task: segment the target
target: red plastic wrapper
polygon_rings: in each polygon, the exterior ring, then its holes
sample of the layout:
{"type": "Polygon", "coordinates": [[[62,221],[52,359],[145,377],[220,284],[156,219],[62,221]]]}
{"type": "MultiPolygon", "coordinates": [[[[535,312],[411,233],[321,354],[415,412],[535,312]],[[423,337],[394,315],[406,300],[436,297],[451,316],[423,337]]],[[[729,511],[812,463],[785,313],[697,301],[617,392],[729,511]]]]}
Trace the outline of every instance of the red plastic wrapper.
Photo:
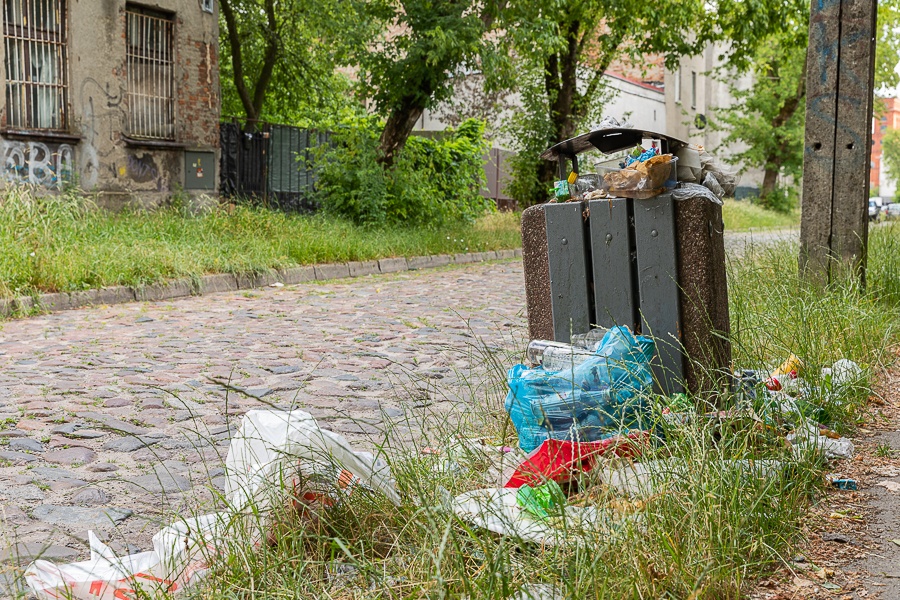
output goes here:
{"type": "Polygon", "coordinates": [[[650,434],[646,431],[634,431],[625,436],[617,436],[594,442],[577,442],[566,440],[548,439],[532,452],[507,478],[504,488],[518,488],[526,484],[533,486],[540,485],[550,479],[560,483],[565,483],[575,478],[578,474],[590,472],[595,466],[599,457],[609,452],[625,457],[635,457],[640,455],[642,450],[648,443],[650,434]]]}

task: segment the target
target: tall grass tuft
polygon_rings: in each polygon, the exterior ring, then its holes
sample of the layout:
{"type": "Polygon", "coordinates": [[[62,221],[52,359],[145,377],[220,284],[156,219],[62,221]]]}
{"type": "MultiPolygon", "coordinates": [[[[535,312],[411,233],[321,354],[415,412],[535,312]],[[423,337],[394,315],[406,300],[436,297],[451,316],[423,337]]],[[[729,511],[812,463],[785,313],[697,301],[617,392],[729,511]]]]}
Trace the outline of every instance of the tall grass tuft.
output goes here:
{"type": "Polygon", "coordinates": [[[240,204],[216,205],[191,215],[178,205],[151,210],[128,209],[116,213],[98,209],[89,200],[74,193],[42,195],[32,189],[19,187],[6,190],[0,196],[0,297],[62,291],[66,292],[115,285],[141,285],[177,277],[192,277],[210,273],[259,272],[275,268],[319,263],[377,259],[385,257],[474,252],[520,247],[521,240],[517,213],[492,213],[472,224],[462,223],[430,228],[415,226],[363,227],[331,217],[288,214],[240,204]]]}

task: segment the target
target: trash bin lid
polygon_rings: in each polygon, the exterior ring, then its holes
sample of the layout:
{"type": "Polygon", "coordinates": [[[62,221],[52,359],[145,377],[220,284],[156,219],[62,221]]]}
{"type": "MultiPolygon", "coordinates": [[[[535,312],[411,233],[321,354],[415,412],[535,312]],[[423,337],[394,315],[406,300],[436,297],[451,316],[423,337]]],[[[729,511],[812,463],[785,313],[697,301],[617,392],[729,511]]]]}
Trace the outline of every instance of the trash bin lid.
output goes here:
{"type": "Polygon", "coordinates": [[[665,153],[671,153],[688,143],[668,135],[641,129],[625,128],[605,128],[596,130],[569,139],[555,145],[542,153],[540,157],[547,160],[557,160],[560,156],[571,157],[591,149],[597,149],[606,154],[612,153],[631,148],[641,143],[643,139],[660,139],[662,146],[661,151],[665,153]]]}

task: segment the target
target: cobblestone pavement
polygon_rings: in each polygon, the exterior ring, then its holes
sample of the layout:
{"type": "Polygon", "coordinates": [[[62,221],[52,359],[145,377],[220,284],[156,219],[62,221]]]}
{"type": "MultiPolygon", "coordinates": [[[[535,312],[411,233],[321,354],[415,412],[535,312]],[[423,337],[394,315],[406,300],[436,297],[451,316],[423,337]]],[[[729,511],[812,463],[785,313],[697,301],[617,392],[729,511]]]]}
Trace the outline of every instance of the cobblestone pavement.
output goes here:
{"type": "Polygon", "coordinates": [[[221,467],[231,430],[247,410],[264,406],[299,407],[312,413],[326,427],[346,435],[363,447],[391,420],[402,434],[414,435],[404,415],[425,406],[450,407],[471,401],[471,388],[461,384],[486,380],[484,362],[474,347],[512,348],[526,335],[522,262],[511,261],[222,294],[171,301],[90,308],[0,323],[0,503],[6,538],[0,544],[0,561],[9,563],[12,542],[23,563],[42,548],[49,559],[86,559],[86,531],[92,528],[119,550],[149,549],[150,536],[178,509],[211,499],[213,489],[223,483],[221,467]]]}

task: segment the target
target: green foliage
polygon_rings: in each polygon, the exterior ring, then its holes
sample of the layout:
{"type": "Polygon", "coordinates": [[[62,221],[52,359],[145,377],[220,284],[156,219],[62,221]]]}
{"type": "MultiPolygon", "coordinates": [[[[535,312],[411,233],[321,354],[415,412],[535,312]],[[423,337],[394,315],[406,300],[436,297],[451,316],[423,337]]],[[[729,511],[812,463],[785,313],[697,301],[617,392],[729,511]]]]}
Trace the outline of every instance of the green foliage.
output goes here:
{"type": "Polygon", "coordinates": [[[485,25],[475,3],[470,1],[435,2],[431,0],[409,0],[402,2],[391,0],[364,1],[360,7],[361,14],[386,25],[367,48],[358,48],[354,58],[360,69],[360,83],[366,94],[373,102],[377,111],[385,116],[407,104],[429,108],[450,97],[453,92],[452,75],[461,68],[478,64],[480,54],[485,45],[485,25]]]}
{"type": "MultiPolygon", "coordinates": [[[[796,206],[797,192],[796,188],[802,170],[805,127],[805,65],[806,45],[792,45],[796,40],[790,35],[774,35],[759,47],[750,67],[755,83],[748,89],[740,89],[729,83],[735,102],[731,107],[718,111],[716,127],[729,131],[724,141],[726,145],[737,145],[743,149],[728,157],[730,163],[740,165],[742,172],[752,169],[760,168],[768,172],[767,181],[771,187],[763,189],[758,201],[763,207],[787,213],[796,206]],[[789,182],[781,187],[775,187],[776,177],[789,182]]],[[[734,73],[719,75],[727,81],[732,81],[734,73]]]]}
{"type": "Polygon", "coordinates": [[[348,2],[344,0],[223,0],[220,13],[220,66],[223,114],[295,125],[326,127],[355,109],[358,103],[349,92],[351,84],[346,76],[335,71],[335,65],[343,63],[354,44],[365,44],[375,33],[370,24],[347,16],[348,2]]]}
{"type": "Polygon", "coordinates": [[[885,133],[882,139],[882,164],[886,167],[889,174],[896,180],[900,180],[900,130],[896,129],[888,129],[885,133]]]}
{"type": "Polygon", "coordinates": [[[900,0],[879,0],[878,5],[876,40],[876,53],[875,74],[876,88],[895,88],[900,82],[900,75],[895,71],[900,60],[900,38],[897,33],[900,23],[900,0]]]}
{"type": "Polygon", "coordinates": [[[319,201],[326,211],[361,224],[408,223],[429,226],[473,220],[491,209],[492,203],[480,195],[484,182],[484,154],[487,148],[483,137],[484,123],[468,119],[455,130],[448,130],[445,136],[433,139],[418,137],[411,137],[392,167],[385,169],[378,163],[380,122],[374,117],[365,117],[336,129],[334,146],[326,150],[320,162],[323,166],[318,179],[319,201]]]}
{"type": "Polygon", "coordinates": [[[757,204],[764,209],[787,215],[790,214],[799,207],[800,195],[799,185],[792,182],[792,184],[776,186],[774,190],[762,197],[762,195],[752,200],[757,204]]]}
{"type": "Polygon", "coordinates": [[[513,84],[522,97],[522,112],[514,116],[507,125],[509,137],[514,140],[519,157],[514,165],[511,192],[520,202],[531,204],[547,200],[546,191],[555,176],[556,166],[537,159],[537,154],[552,145],[584,131],[599,119],[610,92],[604,86],[603,75],[614,60],[626,57],[639,61],[644,54],[664,54],[670,63],[679,55],[699,51],[711,33],[705,26],[703,1],[650,3],[633,0],[612,3],[599,0],[542,0],[512,3],[504,15],[511,55],[517,57],[513,84]]]}
{"type": "MultiPolygon", "coordinates": [[[[797,205],[797,189],[803,166],[806,92],[805,85],[808,36],[809,4],[803,1],[746,3],[739,0],[723,0],[717,4],[723,33],[733,40],[729,51],[720,58],[727,59],[718,76],[728,82],[735,104],[718,112],[716,126],[729,132],[725,140],[726,144],[740,144],[744,149],[730,157],[732,162],[741,165],[742,170],[760,168],[767,172],[758,202],[766,208],[788,212],[797,205]],[[731,84],[736,74],[751,73],[754,81],[751,88],[742,90],[731,84]]],[[[894,71],[900,55],[900,39],[896,34],[900,21],[900,0],[886,0],[878,4],[875,86],[894,87],[899,77],[894,71]]]]}

